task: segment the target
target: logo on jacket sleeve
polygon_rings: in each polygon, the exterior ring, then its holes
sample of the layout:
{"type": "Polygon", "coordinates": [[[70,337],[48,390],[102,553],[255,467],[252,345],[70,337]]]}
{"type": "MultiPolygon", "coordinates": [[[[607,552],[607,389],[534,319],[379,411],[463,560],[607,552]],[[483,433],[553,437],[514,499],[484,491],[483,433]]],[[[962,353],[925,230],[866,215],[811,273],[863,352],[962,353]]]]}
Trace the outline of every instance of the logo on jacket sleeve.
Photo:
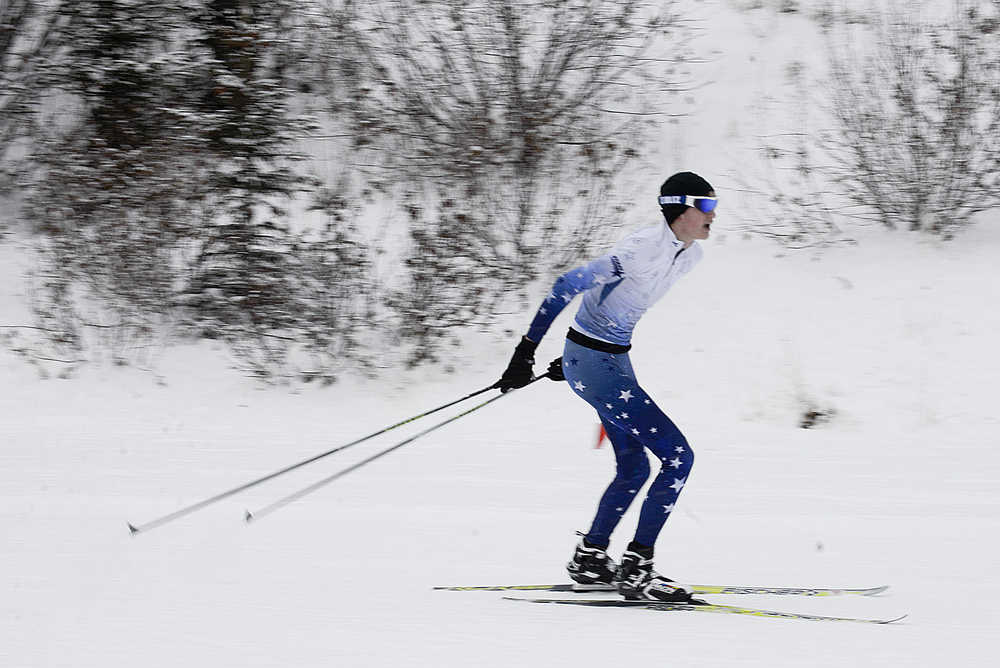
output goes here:
{"type": "Polygon", "coordinates": [[[612,272],[615,277],[622,278],[624,277],[624,271],[620,259],[616,256],[611,256],[611,260],[613,268],[612,272]]]}

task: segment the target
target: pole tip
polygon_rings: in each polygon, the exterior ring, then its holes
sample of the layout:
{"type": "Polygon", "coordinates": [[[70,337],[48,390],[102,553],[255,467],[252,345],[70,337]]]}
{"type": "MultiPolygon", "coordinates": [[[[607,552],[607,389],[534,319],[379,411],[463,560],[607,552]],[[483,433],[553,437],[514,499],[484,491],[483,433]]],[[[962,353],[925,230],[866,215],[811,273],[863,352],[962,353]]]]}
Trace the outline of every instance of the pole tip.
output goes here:
{"type": "Polygon", "coordinates": [[[249,524],[250,523],[255,519],[253,514],[251,511],[247,510],[245,512],[244,518],[245,522],[249,524]]]}
{"type": "Polygon", "coordinates": [[[128,523],[128,527],[130,532],[130,535],[134,536],[139,533],[140,530],[136,527],[130,523],[128,523]]]}

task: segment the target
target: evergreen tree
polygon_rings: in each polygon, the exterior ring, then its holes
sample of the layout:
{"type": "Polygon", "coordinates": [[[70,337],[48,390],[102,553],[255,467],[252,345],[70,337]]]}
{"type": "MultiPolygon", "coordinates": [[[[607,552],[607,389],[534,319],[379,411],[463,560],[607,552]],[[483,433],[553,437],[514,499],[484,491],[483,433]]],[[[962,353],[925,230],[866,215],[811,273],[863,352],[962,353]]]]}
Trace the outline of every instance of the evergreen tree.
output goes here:
{"type": "Polygon", "coordinates": [[[53,8],[49,49],[38,58],[30,162],[36,170],[26,215],[40,236],[36,311],[56,342],[82,348],[81,325],[114,332],[114,341],[123,342],[148,334],[169,311],[178,284],[180,253],[191,238],[202,188],[203,146],[197,135],[198,125],[184,107],[197,63],[177,45],[178,35],[183,31],[185,6],[173,1],[79,0],[53,8]]]}
{"type": "Polygon", "coordinates": [[[294,328],[302,308],[293,255],[296,249],[282,202],[311,187],[311,181],[295,170],[294,163],[299,157],[291,149],[297,139],[310,130],[310,123],[295,116],[290,108],[293,93],[280,78],[283,48],[282,18],[289,12],[289,2],[266,0],[209,0],[195,17],[198,34],[193,42],[207,53],[207,66],[196,106],[212,164],[206,175],[208,223],[187,294],[187,305],[193,309],[204,334],[254,338],[267,352],[266,338],[294,328]]]}
{"type": "Polygon", "coordinates": [[[113,341],[126,344],[177,323],[194,322],[198,334],[225,338],[253,358],[262,350],[267,361],[281,360],[268,343],[290,337],[303,307],[296,275],[297,238],[290,232],[283,203],[311,184],[294,169],[293,141],[309,128],[290,111],[291,92],[278,77],[284,55],[281,22],[287,15],[290,3],[247,0],[79,0],[54,7],[53,49],[40,61],[31,160],[36,172],[27,215],[40,237],[36,312],[56,343],[84,348],[83,331],[111,333],[113,341]]]}

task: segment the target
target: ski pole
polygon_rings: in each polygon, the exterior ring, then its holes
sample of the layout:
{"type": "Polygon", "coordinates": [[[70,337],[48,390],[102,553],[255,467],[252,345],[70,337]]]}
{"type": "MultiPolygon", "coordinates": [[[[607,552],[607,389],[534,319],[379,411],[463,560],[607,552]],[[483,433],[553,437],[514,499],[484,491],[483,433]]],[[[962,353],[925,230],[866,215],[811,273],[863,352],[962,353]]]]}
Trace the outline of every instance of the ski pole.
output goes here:
{"type": "Polygon", "coordinates": [[[459,403],[495,388],[496,384],[471,393],[461,398],[437,407],[392,425],[348,443],[316,455],[249,482],[226,491],[143,524],[139,525],[127,524],[132,535],[148,531],[190,514],[217,502],[323,458],[368,440],[404,425],[459,403]]]}
{"type": "MultiPolygon", "coordinates": [[[[250,523],[270,514],[291,503],[323,487],[341,477],[366,465],[408,444],[429,433],[477,410],[505,396],[508,392],[493,397],[467,410],[441,422],[363,460],[282,498],[254,512],[247,510],[244,517],[246,522],[250,523]]],[[[550,374],[546,373],[529,381],[529,385],[543,378],[547,378],[550,374]]]]}

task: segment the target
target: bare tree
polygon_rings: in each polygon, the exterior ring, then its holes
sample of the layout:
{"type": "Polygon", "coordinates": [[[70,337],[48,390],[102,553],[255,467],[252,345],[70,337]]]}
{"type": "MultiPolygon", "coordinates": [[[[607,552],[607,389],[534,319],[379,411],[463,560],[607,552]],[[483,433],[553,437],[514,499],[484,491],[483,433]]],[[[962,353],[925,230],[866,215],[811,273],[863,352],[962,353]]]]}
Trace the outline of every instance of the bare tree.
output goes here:
{"type": "Polygon", "coordinates": [[[893,5],[876,15],[872,40],[858,39],[857,28],[832,31],[830,103],[837,128],[823,138],[835,162],[833,177],[849,198],[886,226],[922,230],[947,237],[970,223],[976,213],[1000,205],[1000,104],[998,3],[975,0],[954,0],[949,19],[925,18],[919,4],[893,5]]]}
{"type": "Polygon", "coordinates": [[[353,146],[373,185],[396,198],[406,215],[413,247],[406,261],[409,279],[389,302],[402,316],[400,334],[417,343],[415,360],[430,354],[431,344],[453,327],[487,322],[531,280],[579,257],[621,211],[615,188],[626,167],[640,159],[640,137],[665,116],[670,93],[678,88],[683,50],[666,42],[676,24],[672,3],[610,0],[383,0],[361,4],[349,1],[327,4],[330,25],[339,29],[341,77],[330,107],[348,122],[353,146]]]}

